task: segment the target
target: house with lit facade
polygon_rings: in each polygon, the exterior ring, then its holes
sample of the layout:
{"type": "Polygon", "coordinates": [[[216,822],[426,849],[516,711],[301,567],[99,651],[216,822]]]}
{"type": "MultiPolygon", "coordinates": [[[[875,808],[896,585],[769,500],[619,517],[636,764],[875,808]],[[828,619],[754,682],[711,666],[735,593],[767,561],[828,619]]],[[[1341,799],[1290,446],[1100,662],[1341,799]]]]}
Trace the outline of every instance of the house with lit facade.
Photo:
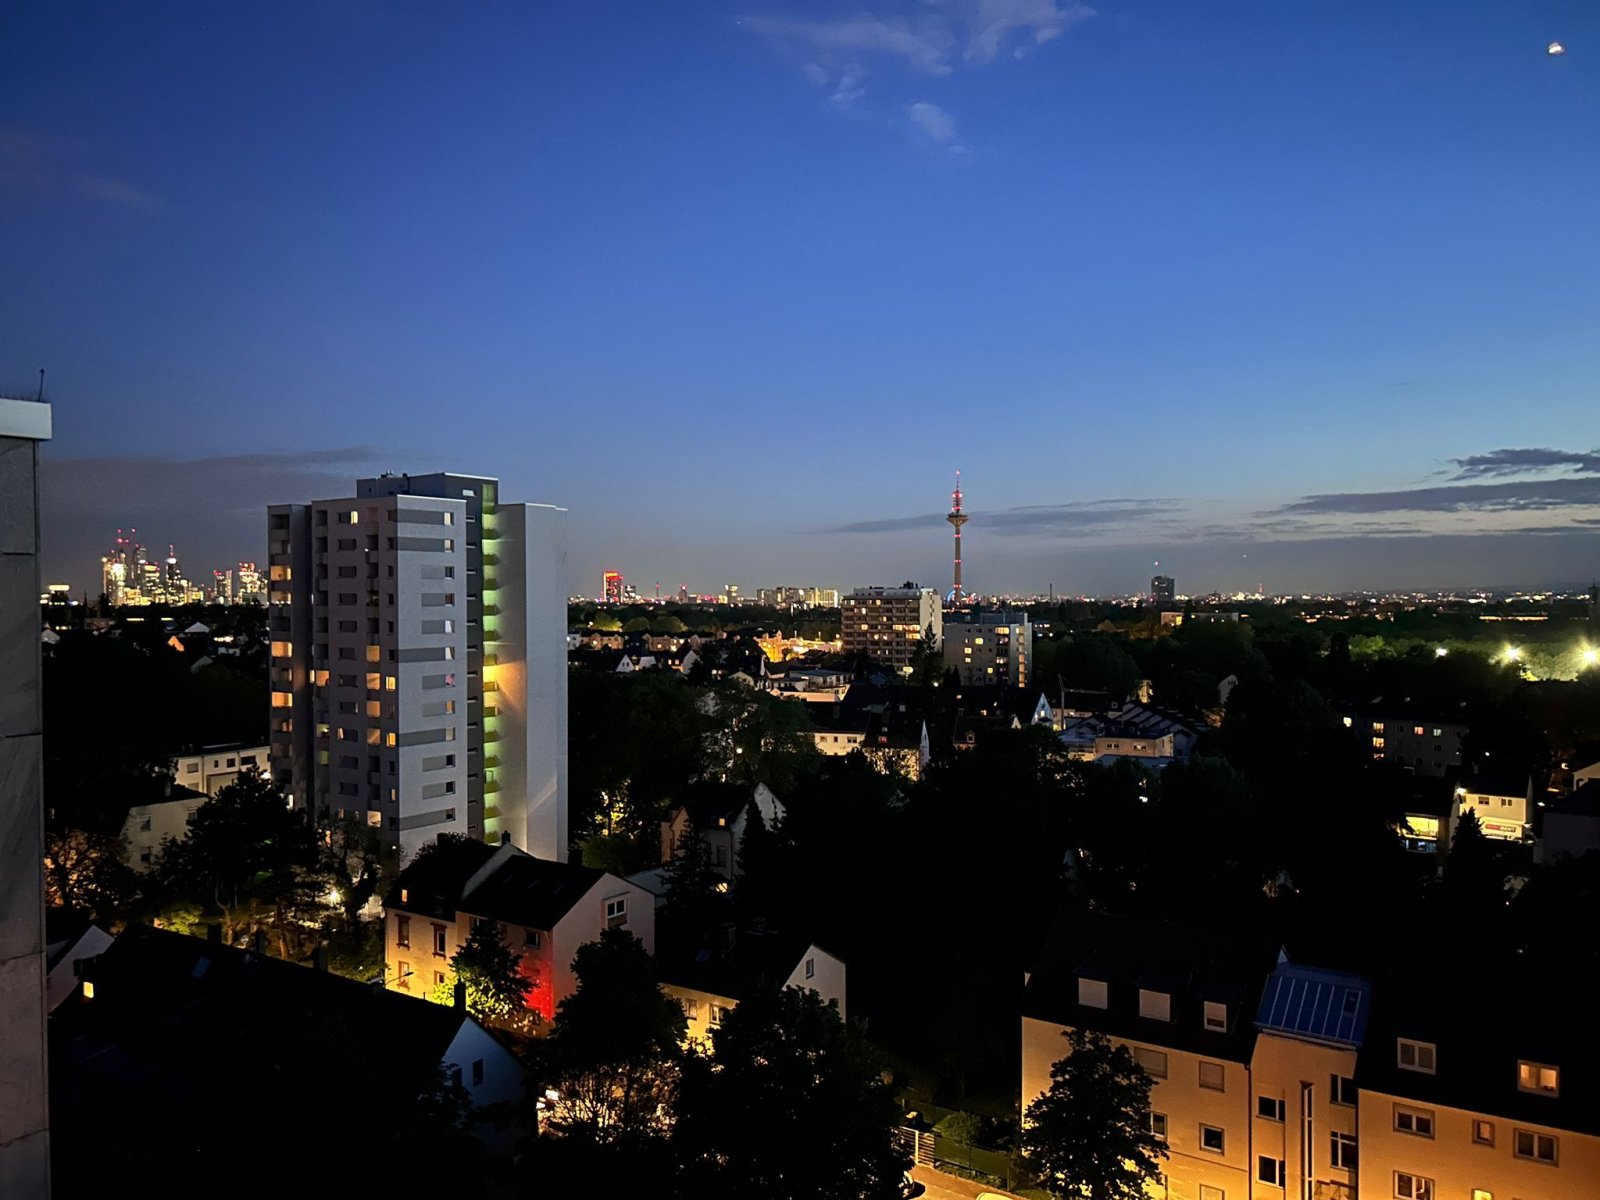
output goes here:
{"type": "Polygon", "coordinates": [[[802,936],[747,930],[729,934],[729,943],[717,948],[695,947],[688,952],[665,954],[658,963],[662,991],[682,1005],[686,1020],[686,1042],[707,1043],[712,1029],[758,986],[809,990],[836,1007],[841,1019],[847,1018],[847,971],[845,961],[802,936]]]}
{"type": "Polygon", "coordinates": [[[684,853],[690,839],[698,838],[705,847],[706,859],[715,873],[730,884],[742,874],[741,858],[746,835],[757,819],[770,831],[782,820],[786,810],[782,803],[763,782],[751,787],[723,782],[702,781],[686,788],[666,819],[661,822],[661,862],[664,867],[684,853]]]}
{"type": "Polygon", "coordinates": [[[479,922],[496,922],[503,941],[517,955],[527,986],[526,1005],[538,1023],[551,1021],[560,1002],[577,989],[571,961],[579,946],[599,938],[608,929],[626,929],[653,955],[655,947],[655,898],[639,885],[584,865],[537,858],[509,844],[494,848],[472,839],[446,838],[423,851],[402,871],[384,899],[385,985],[394,990],[427,998],[448,994],[455,981],[450,962],[479,922]]]}

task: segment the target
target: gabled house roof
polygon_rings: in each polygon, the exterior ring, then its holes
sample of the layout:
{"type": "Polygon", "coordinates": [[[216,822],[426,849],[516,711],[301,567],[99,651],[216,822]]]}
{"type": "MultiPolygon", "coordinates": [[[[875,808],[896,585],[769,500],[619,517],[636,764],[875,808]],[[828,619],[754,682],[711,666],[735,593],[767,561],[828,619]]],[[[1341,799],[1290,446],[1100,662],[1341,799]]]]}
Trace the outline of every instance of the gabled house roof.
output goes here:
{"type": "Polygon", "coordinates": [[[70,1060],[80,1065],[110,1049],[164,1073],[181,1061],[197,1061],[241,1077],[253,1070],[272,1070],[276,1049],[296,1039],[309,1014],[338,1026],[341,1037],[357,1051],[369,1046],[372,1054],[415,1056],[422,1067],[438,1064],[468,1017],[464,1012],[304,966],[214,942],[136,924],[128,927],[84,972],[94,988],[93,998],[62,1006],[52,1023],[62,1023],[58,1045],[70,1060]]]}
{"type": "Polygon", "coordinates": [[[510,845],[495,847],[470,839],[444,837],[424,849],[400,874],[384,899],[385,908],[454,922],[458,912],[544,931],[550,931],[605,875],[602,871],[573,863],[563,863],[534,857],[510,845]]]}
{"type": "Polygon", "coordinates": [[[520,853],[508,858],[461,898],[460,909],[472,915],[544,931],[552,930],[560,921],[604,876],[604,872],[578,864],[555,862],[520,853]]]}
{"type": "Polygon", "coordinates": [[[803,936],[783,933],[742,931],[738,934],[730,948],[723,952],[703,947],[658,957],[658,975],[665,983],[742,1001],[761,984],[782,987],[803,961],[807,952],[816,944],[803,936]]]}

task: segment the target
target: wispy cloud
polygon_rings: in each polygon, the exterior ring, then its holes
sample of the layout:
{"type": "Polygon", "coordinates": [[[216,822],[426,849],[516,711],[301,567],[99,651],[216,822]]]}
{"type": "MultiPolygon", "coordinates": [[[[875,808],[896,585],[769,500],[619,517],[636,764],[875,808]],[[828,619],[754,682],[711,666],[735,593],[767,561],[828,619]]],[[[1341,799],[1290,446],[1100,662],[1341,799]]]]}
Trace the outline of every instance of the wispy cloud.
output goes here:
{"type": "Polygon", "coordinates": [[[164,202],[161,196],[85,164],[94,157],[86,146],[77,141],[10,126],[0,128],[0,199],[16,203],[50,203],[72,195],[127,210],[148,213],[160,209],[164,202]]]}
{"type": "Polygon", "coordinates": [[[1457,471],[1453,478],[1460,480],[1476,478],[1514,476],[1563,471],[1585,473],[1600,473],[1600,451],[1565,451],[1546,448],[1501,448],[1482,454],[1451,460],[1457,471]]]}
{"type": "Polygon", "coordinates": [[[949,75],[952,71],[951,60],[959,45],[944,17],[931,13],[914,22],[902,17],[889,19],[868,15],[833,21],[790,20],[761,17],[745,17],[740,24],[758,33],[799,42],[819,51],[832,54],[880,53],[898,58],[915,70],[933,76],[949,75]]]}
{"type": "Polygon", "coordinates": [[[907,114],[912,123],[926,139],[952,153],[965,153],[967,148],[958,138],[953,117],[938,105],[927,102],[916,102],[908,105],[907,114]]]}
{"type": "Polygon", "coordinates": [[[1299,514],[1333,514],[1411,512],[1451,513],[1456,512],[1520,512],[1600,505],[1600,478],[1570,478],[1485,484],[1457,484],[1388,491],[1319,494],[1306,496],[1282,507],[1279,512],[1299,514]]]}
{"type": "MultiPolygon", "coordinates": [[[[964,67],[980,67],[1002,59],[1017,59],[1062,36],[1071,27],[1094,16],[1094,10],[1073,0],[926,0],[910,15],[881,15],[871,11],[833,20],[757,15],[742,17],[739,25],[770,40],[793,60],[807,80],[838,104],[851,104],[865,96],[869,71],[880,66],[927,79],[944,79],[964,67]]],[[[955,136],[953,119],[937,104],[921,101],[911,105],[910,117],[923,136],[955,154],[967,153],[968,146],[955,136]]]]}
{"type": "Polygon", "coordinates": [[[1058,5],[1052,0],[978,0],[971,6],[966,52],[968,58],[981,63],[992,62],[1007,44],[1011,44],[1013,57],[1023,57],[1030,45],[1041,46],[1060,36],[1070,27],[1093,16],[1095,10],[1081,3],[1058,5]]]}
{"type": "MultiPolygon", "coordinates": [[[[973,514],[973,526],[1002,536],[1048,536],[1069,537],[1131,523],[1145,523],[1185,512],[1180,502],[1164,498],[1144,499],[1110,499],[1072,502],[1050,505],[1023,506],[973,514]]],[[[876,534],[935,528],[944,522],[945,513],[929,513],[924,515],[866,520],[836,526],[823,532],[842,534],[876,534]]]]}

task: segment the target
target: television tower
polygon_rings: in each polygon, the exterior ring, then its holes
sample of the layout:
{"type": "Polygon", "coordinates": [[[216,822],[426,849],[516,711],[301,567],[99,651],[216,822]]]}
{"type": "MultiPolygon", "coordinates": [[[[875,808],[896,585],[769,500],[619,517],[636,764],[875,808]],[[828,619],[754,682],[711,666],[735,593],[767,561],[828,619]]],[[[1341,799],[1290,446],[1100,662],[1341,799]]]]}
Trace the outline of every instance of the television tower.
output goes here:
{"type": "Polygon", "coordinates": [[[952,507],[946,519],[954,528],[953,588],[950,594],[950,599],[953,604],[960,604],[962,597],[962,528],[969,518],[962,510],[962,493],[960,485],[960,473],[957,469],[955,486],[952,496],[952,507]]]}

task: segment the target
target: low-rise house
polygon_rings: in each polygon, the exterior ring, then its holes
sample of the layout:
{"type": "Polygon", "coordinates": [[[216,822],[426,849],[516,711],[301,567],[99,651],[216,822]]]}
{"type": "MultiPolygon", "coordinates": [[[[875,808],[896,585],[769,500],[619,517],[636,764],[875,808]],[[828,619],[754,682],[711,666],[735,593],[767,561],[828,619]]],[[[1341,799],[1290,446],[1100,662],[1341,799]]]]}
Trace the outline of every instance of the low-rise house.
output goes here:
{"type": "Polygon", "coordinates": [[[519,956],[521,972],[528,983],[527,1008],[537,1022],[551,1021],[559,1003],[577,989],[571,961],[578,947],[612,928],[624,928],[655,953],[655,899],[647,890],[614,875],[588,867],[537,858],[509,844],[495,848],[474,840],[446,837],[420,851],[400,875],[384,900],[386,987],[415,996],[439,996],[454,986],[454,975],[450,963],[478,922],[496,922],[503,941],[519,956]]]}
{"type": "Polygon", "coordinates": [[[114,938],[83,914],[69,908],[46,908],[46,1007],[51,1013],[75,991],[85,966],[110,946],[114,938]]]}
{"type": "Polygon", "coordinates": [[[210,795],[179,784],[167,784],[163,790],[160,798],[130,805],[122,830],[124,861],[134,870],[142,873],[151,870],[160,856],[163,842],[167,839],[178,841],[187,836],[189,821],[198,810],[211,799],[210,795]]]}
{"type": "Polygon", "coordinates": [[[1535,854],[1536,862],[1551,862],[1564,858],[1575,858],[1600,849],[1600,780],[1588,779],[1569,793],[1549,801],[1543,811],[1540,838],[1535,854]]]}
{"type": "Polygon", "coordinates": [[[684,852],[688,839],[698,837],[705,847],[708,861],[716,873],[731,883],[742,873],[741,860],[746,833],[758,817],[770,831],[785,815],[785,807],[763,782],[752,788],[735,784],[705,781],[689,786],[661,826],[661,861],[664,867],[684,852]]]}
{"type": "Polygon", "coordinates": [[[178,784],[213,797],[226,786],[236,780],[241,772],[267,770],[270,759],[270,747],[265,745],[249,746],[239,743],[205,746],[195,753],[177,756],[171,775],[178,784]]]}
{"type": "Polygon", "coordinates": [[[691,955],[666,958],[657,964],[663,991],[682,1004],[687,1022],[686,1040],[705,1043],[714,1027],[756,987],[762,985],[799,988],[815,992],[825,1001],[836,1005],[841,1018],[847,1018],[847,968],[842,959],[802,937],[771,933],[743,932],[723,951],[701,950],[691,955]]]}
{"type": "Polygon", "coordinates": [[[931,758],[931,744],[923,707],[925,699],[920,690],[897,684],[853,683],[838,704],[809,706],[808,712],[813,724],[813,742],[821,754],[843,755],[859,748],[877,770],[917,779],[931,758]]]}
{"type": "Polygon", "coordinates": [[[1183,718],[1149,704],[1131,701],[1110,713],[1068,720],[1061,728],[1060,738],[1071,758],[1102,763],[1133,759],[1159,768],[1188,758],[1200,733],[1195,725],[1183,718]]]}
{"type": "Polygon", "coordinates": [[[851,681],[848,672],[821,668],[797,668],[776,673],[769,671],[763,681],[763,688],[776,698],[814,703],[832,704],[843,700],[851,681]]]}
{"type": "Polygon", "coordinates": [[[1532,794],[1532,779],[1527,776],[1503,777],[1477,775],[1461,779],[1455,790],[1456,803],[1451,818],[1452,833],[1464,812],[1473,811],[1484,836],[1500,841],[1521,842],[1531,840],[1532,794]]]}

